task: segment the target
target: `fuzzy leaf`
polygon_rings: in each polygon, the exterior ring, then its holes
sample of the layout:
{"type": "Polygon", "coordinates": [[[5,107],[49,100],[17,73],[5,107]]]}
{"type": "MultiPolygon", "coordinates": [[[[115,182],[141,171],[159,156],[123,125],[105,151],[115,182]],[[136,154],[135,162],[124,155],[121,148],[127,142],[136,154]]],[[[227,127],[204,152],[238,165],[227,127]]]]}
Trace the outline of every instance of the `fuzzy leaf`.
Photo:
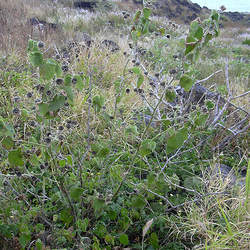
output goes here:
{"type": "Polygon", "coordinates": [[[199,40],[201,40],[203,36],[204,32],[203,33],[203,28],[199,25],[198,21],[193,21],[190,26],[190,30],[189,32],[191,36],[197,38],[199,40]]]}
{"type": "Polygon", "coordinates": [[[147,8],[143,8],[143,14],[144,18],[148,19],[151,14],[151,9],[147,8]]]}
{"type": "Polygon", "coordinates": [[[174,102],[175,98],[176,98],[176,94],[175,91],[167,90],[166,89],[165,97],[168,102],[174,102]]]}
{"type": "Polygon", "coordinates": [[[60,96],[56,95],[50,103],[48,107],[48,110],[51,111],[57,111],[64,105],[65,101],[65,96],[61,95],[60,96]]]}
{"type": "Polygon", "coordinates": [[[11,165],[18,166],[23,166],[24,164],[23,157],[20,147],[19,149],[10,151],[8,154],[8,160],[11,165]]]}
{"type": "Polygon", "coordinates": [[[82,189],[84,188],[76,187],[72,187],[70,190],[70,196],[73,200],[78,201],[80,201],[80,198],[84,190],[82,189]]]}
{"type": "Polygon", "coordinates": [[[181,78],[180,81],[180,86],[184,88],[185,91],[189,91],[192,87],[194,83],[193,79],[189,77],[190,76],[184,74],[181,78]]]}
{"type": "Polygon", "coordinates": [[[41,52],[37,51],[30,53],[30,60],[31,64],[35,67],[37,67],[43,64],[43,56],[41,52]]]}
{"type": "Polygon", "coordinates": [[[168,138],[167,143],[167,153],[171,153],[175,151],[180,147],[182,146],[184,142],[187,138],[188,136],[188,132],[187,128],[183,128],[173,135],[168,138]]]}
{"type": "Polygon", "coordinates": [[[97,212],[104,208],[106,206],[105,202],[106,201],[98,198],[95,198],[93,204],[93,205],[95,212],[97,212]]]}
{"type": "Polygon", "coordinates": [[[142,74],[141,73],[140,69],[138,68],[140,67],[134,67],[130,70],[134,71],[132,72],[138,75],[142,74]]]}
{"type": "Polygon", "coordinates": [[[55,61],[51,59],[47,59],[47,61],[41,65],[39,67],[40,75],[42,79],[47,80],[51,80],[54,76],[56,72],[57,64],[56,62],[55,64],[55,61]]]}
{"type": "Polygon", "coordinates": [[[134,198],[132,202],[132,206],[139,209],[142,209],[146,204],[145,200],[141,197],[138,196],[134,198]]]}
{"type": "Polygon", "coordinates": [[[144,156],[145,156],[151,153],[155,150],[156,146],[156,142],[152,141],[154,140],[147,139],[143,141],[141,145],[140,152],[141,155],[144,156]]]}
{"type": "Polygon", "coordinates": [[[14,147],[15,143],[14,142],[10,136],[8,136],[4,138],[1,142],[2,146],[6,149],[9,150],[14,147]]]}
{"type": "Polygon", "coordinates": [[[138,126],[132,125],[127,128],[126,129],[125,133],[128,134],[132,134],[137,135],[138,134],[137,127],[138,126]]]}
{"type": "Polygon", "coordinates": [[[49,104],[45,103],[40,103],[42,104],[38,104],[40,114],[41,113],[44,117],[49,111],[49,104]]]}
{"type": "Polygon", "coordinates": [[[124,245],[128,245],[129,243],[128,235],[126,234],[121,234],[119,238],[120,243],[124,245]]]}
{"type": "Polygon", "coordinates": [[[137,88],[141,88],[140,87],[142,84],[144,80],[144,77],[141,73],[138,77],[137,84],[137,88]]]}

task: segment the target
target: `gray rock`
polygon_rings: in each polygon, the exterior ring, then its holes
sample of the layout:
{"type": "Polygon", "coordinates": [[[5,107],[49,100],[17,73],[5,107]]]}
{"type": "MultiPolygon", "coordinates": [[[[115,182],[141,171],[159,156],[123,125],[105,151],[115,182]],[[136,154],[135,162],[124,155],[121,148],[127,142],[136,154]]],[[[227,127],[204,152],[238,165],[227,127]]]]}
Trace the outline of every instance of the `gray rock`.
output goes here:
{"type": "Polygon", "coordinates": [[[103,46],[107,48],[112,52],[115,52],[120,50],[120,49],[119,45],[115,42],[111,40],[106,39],[102,41],[101,44],[103,46]]]}
{"type": "Polygon", "coordinates": [[[216,164],[216,165],[212,167],[207,169],[205,173],[205,176],[210,176],[210,179],[213,180],[220,179],[224,182],[228,188],[235,186],[240,186],[241,188],[245,186],[246,173],[242,172],[240,173],[236,173],[233,168],[224,164],[216,164]]]}

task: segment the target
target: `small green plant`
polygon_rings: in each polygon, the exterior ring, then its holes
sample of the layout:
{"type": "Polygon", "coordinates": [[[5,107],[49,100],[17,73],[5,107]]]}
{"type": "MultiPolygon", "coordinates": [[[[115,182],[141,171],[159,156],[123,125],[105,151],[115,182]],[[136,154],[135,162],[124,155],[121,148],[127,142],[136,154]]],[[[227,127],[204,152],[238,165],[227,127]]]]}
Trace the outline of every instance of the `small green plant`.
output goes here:
{"type": "Polygon", "coordinates": [[[246,39],[243,41],[242,42],[243,45],[247,45],[250,46],[250,39],[246,39]]]}

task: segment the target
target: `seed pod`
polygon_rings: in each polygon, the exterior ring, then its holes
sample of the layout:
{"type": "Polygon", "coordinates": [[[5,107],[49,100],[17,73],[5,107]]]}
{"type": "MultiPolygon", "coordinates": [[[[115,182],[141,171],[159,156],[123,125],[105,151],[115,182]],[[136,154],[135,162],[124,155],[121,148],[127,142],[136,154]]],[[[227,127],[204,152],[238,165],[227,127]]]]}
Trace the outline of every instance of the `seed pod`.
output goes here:
{"type": "Polygon", "coordinates": [[[60,85],[61,84],[63,83],[63,79],[61,78],[57,78],[56,80],[56,84],[60,85]]]}
{"type": "Polygon", "coordinates": [[[12,112],[14,113],[12,114],[19,114],[20,112],[21,111],[17,108],[14,108],[12,112]]]}
{"type": "Polygon", "coordinates": [[[77,83],[77,79],[75,78],[72,79],[72,84],[76,84],[77,83]]]}
{"type": "Polygon", "coordinates": [[[46,137],[44,141],[46,142],[44,143],[50,144],[51,142],[51,138],[47,137],[47,139],[46,137]]]}
{"type": "Polygon", "coordinates": [[[26,96],[28,97],[26,98],[30,98],[34,95],[33,94],[32,92],[28,92],[26,96]]]}
{"type": "Polygon", "coordinates": [[[58,130],[62,131],[64,128],[61,124],[58,128],[58,130]]]}
{"type": "Polygon", "coordinates": [[[173,69],[168,72],[171,74],[176,74],[177,73],[176,69],[173,69]]]}
{"type": "Polygon", "coordinates": [[[39,40],[38,45],[39,48],[43,48],[44,46],[44,44],[41,40],[40,42],[39,40]]]}
{"type": "Polygon", "coordinates": [[[63,72],[67,72],[69,69],[67,65],[63,65],[62,68],[61,68],[63,72]]]}

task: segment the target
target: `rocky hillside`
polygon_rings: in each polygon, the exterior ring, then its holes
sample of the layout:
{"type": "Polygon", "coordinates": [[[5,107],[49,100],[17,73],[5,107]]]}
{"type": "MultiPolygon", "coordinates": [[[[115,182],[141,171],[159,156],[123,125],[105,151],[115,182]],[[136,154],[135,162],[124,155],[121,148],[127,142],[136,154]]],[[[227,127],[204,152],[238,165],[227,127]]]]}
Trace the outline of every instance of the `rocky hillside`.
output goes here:
{"type": "MultiPolygon", "coordinates": [[[[193,20],[199,16],[205,16],[210,13],[210,9],[204,6],[201,6],[189,0],[159,0],[154,2],[154,12],[155,14],[163,16],[181,23],[189,23],[193,20]]],[[[223,20],[223,24],[227,24],[230,25],[234,23],[245,25],[250,25],[250,14],[235,12],[224,12],[222,16],[224,16],[223,20]]],[[[130,3],[132,2],[136,7],[138,4],[142,4],[142,1],[138,0],[122,0],[122,2],[130,3]]]]}

